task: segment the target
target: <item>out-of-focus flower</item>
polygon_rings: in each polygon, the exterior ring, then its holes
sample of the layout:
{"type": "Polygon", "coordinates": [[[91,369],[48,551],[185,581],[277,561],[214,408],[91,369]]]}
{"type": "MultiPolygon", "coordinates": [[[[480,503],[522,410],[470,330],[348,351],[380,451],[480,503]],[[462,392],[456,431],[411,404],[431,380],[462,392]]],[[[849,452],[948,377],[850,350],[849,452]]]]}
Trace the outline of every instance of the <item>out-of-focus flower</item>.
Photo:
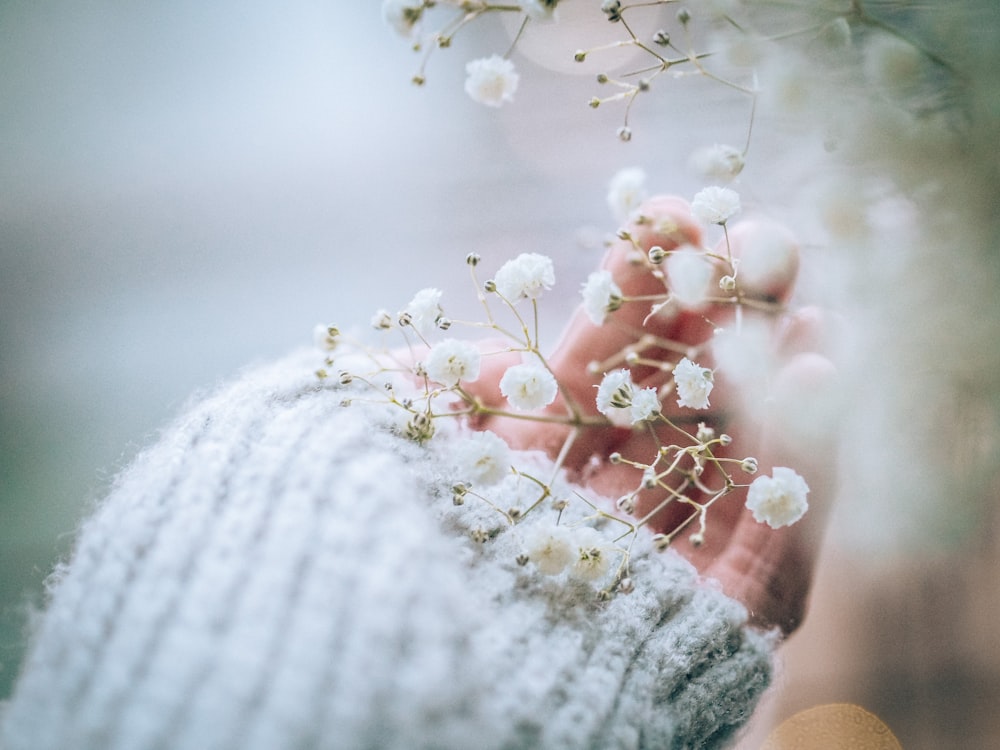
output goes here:
{"type": "Polygon", "coordinates": [[[754,480],[748,490],[746,505],[758,522],[766,523],[774,529],[793,524],[799,520],[808,509],[807,495],[810,489],[804,479],[792,469],[785,467],[775,467],[772,472],[772,476],[761,476],[754,480]]]}
{"type": "Polygon", "coordinates": [[[624,301],[622,291],[615,282],[610,271],[600,270],[591,273],[586,281],[582,286],[581,292],[583,299],[584,310],[595,325],[602,325],[608,314],[619,309],[624,301]]]}
{"type": "Polygon", "coordinates": [[[626,168],[617,172],[610,182],[607,197],[607,203],[615,219],[621,223],[625,223],[633,212],[647,198],[647,192],[645,187],[646,173],[640,168],[626,168]]]}
{"type": "Polygon", "coordinates": [[[693,308],[703,303],[710,289],[714,270],[708,259],[694,249],[686,248],[670,254],[665,262],[669,286],[675,300],[684,308],[693,308]]]}
{"type": "Polygon", "coordinates": [[[465,92],[475,101],[493,107],[500,107],[503,103],[512,101],[518,86],[519,78],[513,62],[498,55],[470,61],[466,66],[465,92]]]}
{"type": "Polygon", "coordinates": [[[530,17],[535,21],[548,21],[554,19],[559,0],[521,0],[520,5],[521,9],[530,17]]]}
{"type": "Polygon", "coordinates": [[[743,154],[737,149],[729,145],[715,144],[715,145],[699,149],[691,155],[691,165],[703,176],[708,179],[721,182],[730,182],[743,171],[745,163],[743,154]]]}
{"type": "Polygon", "coordinates": [[[398,34],[405,38],[411,38],[416,35],[419,28],[419,24],[423,11],[423,3],[418,0],[383,0],[382,7],[382,15],[384,22],[398,34]]]}
{"type": "Polygon", "coordinates": [[[434,288],[426,288],[419,291],[401,312],[400,317],[406,316],[409,324],[420,333],[424,335],[428,334],[436,325],[443,312],[440,303],[442,292],[434,288]]]}
{"type": "Polygon", "coordinates": [[[510,449],[504,440],[491,431],[472,432],[463,440],[454,443],[452,459],[462,480],[474,486],[490,486],[501,482],[509,473],[511,465],[510,449]]]}
{"type": "Polygon", "coordinates": [[[703,222],[723,225],[740,211],[740,201],[738,193],[728,188],[714,186],[710,186],[699,191],[692,200],[691,209],[693,215],[703,222]]]}
{"type": "Polygon", "coordinates": [[[540,572],[546,575],[557,575],[565,570],[574,560],[576,556],[576,551],[572,542],[572,535],[569,529],[563,526],[536,524],[528,529],[525,534],[524,542],[526,553],[540,572]]]}
{"type": "Polygon", "coordinates": [[[477,347],[467,341],[448,339],[434,345],[430,350],[424,362],[425,369],[430,379],[447,386],[457,385],[459,381],[475,381],[479,376],[481,361],[481,354],[477,347]]]}

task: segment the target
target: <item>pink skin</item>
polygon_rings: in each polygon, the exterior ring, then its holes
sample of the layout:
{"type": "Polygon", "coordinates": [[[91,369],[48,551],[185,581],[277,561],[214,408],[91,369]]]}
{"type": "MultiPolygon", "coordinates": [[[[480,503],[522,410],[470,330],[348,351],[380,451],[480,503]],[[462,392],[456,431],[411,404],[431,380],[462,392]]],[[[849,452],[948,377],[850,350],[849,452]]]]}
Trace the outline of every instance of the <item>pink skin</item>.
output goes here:
{"type": "MultiPolygon", "coordinates": [[[[792,435],[781,415],[796,411],[795,398],[830,386],[835,372],[828,359],[814,351],[825,323],[814,309],[781,315],[759,311],[748,305],[742,315],[768,321],[779,365],[769,393],[767,414],[743,409],[736,388],[717,376],[709,410],[695,412],[677,407],[675,398],[664,398],[663,413],[670,418],[703,421],[734,436],[734,444],[715,455],[741,458],[749,455],[757,457],[761,474],[770,474],[773,466],[790,466],[800,473],[810,486],[810,512],[798,524],[778,530],[756,522],[744,507],[745,489],[736,489],[710,509],[704,545],[693,547],[686,530],[675,537],[672,547],[690,559],[704,575],[718,581],[725,592],[744,603],[756,624],[790,633],[797,627],[804,613],[823,514],[831,489],[834,462],[822,439],[792,435]]],[[[717,303],[656,318],[643,325],[650,308],[649,302],[627,303],[602,326],[595,326],[580,308],[572,317],[555,352],[547,359],[566,395],[586,417],[598,416],[593,397],[604,373],[590,374],[587,364],[611,358],[646,332],[695,348],[709,339],[715,327],[731,323],[734,305],[717,303]]],[[[798,268],[798,250],[788,230],[769,222],[745,222],[729,229],[730,249],[748,273],[740,288],[745,299],[782,303],[791,295],[798,268]]],[[[648,431],[624,429],[606,424],[582,428],[565,460],[565,467],[593,491],[613,499],[636,488],[639,473],[631,466],[609,463],[605,458],[615,450],[627,458],[649,460],[657,446],[648,431]]],[[[639,211],[647,220],[628,229],[644,252],[657,245],[668,251],[685,244],[701,246],[702,234],[682,198],[660,196],[647,201],[639,211]]],[[[475,427],[494,431],[518,449],[542,449],[555,458],[571,430],[568,426],[492,416],[479,418],[475,427]]],[[[610,249],[601,267],[610,270],[627,298],[664,292],[663,283],[651,276],[649,266],[636,263],[633,243],[619,239],[610,249]]],[[[503,410],[506,405],[497,385],[505,369],[521,360],[519,354],[486,357],[479,379],[467,387],[485,405],[503,410]]],[[[654,517],[651,528],[668,533],[691,515],[690,507],[674,502],[654,517]]],[[[649,365],[632,367],[633,381],[642,386],[662,384],[669,376],[649,365]]],[[[640,494],[636,515],[640,517],[656,508],[667,493],[651,489],[640,494]]],[[[680,354],[654,346],[643,351],[643,358],[676,361],[680,354]]],[[[568,407],[562,394],[544,413],[566,416],[568,407]]],[[[662,425],[657,431],[665,443],[677,442],[677,433],[662,425]]],[[[733,479],[744,484],[752,479],[728,463],[733,479]]],[[[710,487],[722,485],[709,467],[703,478],[710,487]]],[[[697,350],[696,362],[712,367],[707,350],[697,350]]],[[[728,255],[724,241],[714,252],[728,255]]]]}

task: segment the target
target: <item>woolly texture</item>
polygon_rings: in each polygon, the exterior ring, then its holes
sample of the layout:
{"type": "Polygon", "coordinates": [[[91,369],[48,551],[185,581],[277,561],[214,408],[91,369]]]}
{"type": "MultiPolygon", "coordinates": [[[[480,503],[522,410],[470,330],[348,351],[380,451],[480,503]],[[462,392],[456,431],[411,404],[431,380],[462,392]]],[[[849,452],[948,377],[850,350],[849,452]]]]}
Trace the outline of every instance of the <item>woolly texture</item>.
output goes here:
{"type": "Polygon", "coordinates": [[[82,530],[73,560],[61,570],[14,695],[3,713],[0,745],[9,750],[273,750],[277,748],[708,748],[720,746],[747,718],[770,676],[770,640],[745,628],[745,609],[712,588],[697,585],[693,568],[673,554],[640,556],[633,567],[636,590],[598,605],[593,587],[516,565],[520,526],[482,545],[468,538],[448,493],[447,444],[463,435],[444,435],[444,450],[423,448],[393,435],[383,408],[342,407],[343,389],[315,384],[301,356],[255,372],[194,408],[120,477],[109,498],[82,530]]]}

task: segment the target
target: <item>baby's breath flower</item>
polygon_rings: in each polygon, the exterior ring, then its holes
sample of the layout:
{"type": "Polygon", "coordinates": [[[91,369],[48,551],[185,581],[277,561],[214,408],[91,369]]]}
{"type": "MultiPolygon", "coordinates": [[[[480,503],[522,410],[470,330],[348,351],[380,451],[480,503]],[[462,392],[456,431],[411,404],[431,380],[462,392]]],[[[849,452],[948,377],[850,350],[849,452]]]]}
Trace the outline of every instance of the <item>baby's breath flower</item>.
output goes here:
{"type": "Polygon", "coordinates": [[[522,0],[519,4],[522,10],[534,21],[548,21],[554,19],[556,10],[559,0],[522,0]]]}
{"type": "Polygon", "coordinates": [[[740,467],[742,471],[749,474],[755,474],[758,470],[758,460],[754,457],[746,457],[741,461],[740,467]]]}
{"type": "Polygon", "coordinates": [[[382,7],[382,13],[383,21],[402,37],[411,38],[415,36],[419,27],[419,22],[423,12],[423,3],[419,0],[383,0],[382,7]]]}
{"type": "Polygon", "coordinates": [[[727,145],[717,144],[694,151],[691,158],[691,164],[698,172],[708,179],[723,182],[730,182],[741,173],[745,165],[744,156],[738,149],[727,145]]]}
{"type": "Polygon", "coordinates": [[[678,396],[678,406],[703,409],[709,407],[709,396],[714,386],[712,371],[699,365],[684,357],[674,367],[673,374],[678,396]]]}
{"type": "Polygon", "coordinates": [[[740,201],[738,193],[728,188],[714,186],[710,186],[698,192],[692,201],[691,208],[692,214],[702,222],[723,225],[740,211],[740,201]]]}
{"type": "Polygon", "coordinates": [[[442,292],[434,288],[426,288],[419,291],[400,314],[401,319],[405,315],[410,325],[421,334],[425,335],[432,331],[443,312],[440,303],[442,292]]]}
{"type": "Polygon", "coordinates": [[[455,443],[452,449],[452,459],[461,478],[477,487],[494,485],[503,480],[510,470],[511,462],[510,449],[504,440],[491,431],[473,432],[462,440],[455,443]]]}
{"type": "Polygon", "coordinates": [[[431,439],[436,431],[432,420],[426,414],[418,413],[413,415],[406,423],[403,430],[406,437],[418,443],[423,443],[431,439]]]}
{"type": "Polygon", "coordinates": [[[630,413],[631,420],[633,424],[644,421],[654,419],[660,412],[660,403],[657,391],[653,388],[646,388],[638,390],[634,393],[631,406],[630,413]]]}
{"type": "Polygon", "coordinates": [[[391,315],[386,309],[378,309],[371,319],[371,326],[378,330],[387,330],[392,328],[393,322],[391,315]]]}
{"type": "Polygon", "coordinates": [[[636,506],[635,493],[630,493],[619,497],[616,503],[616,507],[625,513],[630,514],[634,513],[636,506]]]}
{"type": "Polygon", "coordinates": [[[477,527],[470,531],[470,536],[473,541],[478,544],[483,544],[489,540],[490,534],[487,530],[481,527],[477,527]]]}
{"type": "Polygon", "coordinates": [[[667,251],[662,247],[657,244],[649,249],[648,256],[650,262],[657,265],[662,263],[669,255],[667,251]]]}
{"type": "Polygon", "coordinates": [[[572,575],[583,580],[594,581],[604,576],[609,568],[611,560],[606,551],[607,543],[596,529],[588,526],[582,526],[573,530],[572,537],[572,543],[578,552],[571,569],[572,575]]]}
{"type": "Polygon", "coordinates": [[[549,257],[535,253],[522,253],[517,257],[506,262],[497,272],[493,280],[497,292],[510,302],[514,302],[524,298],[537,299],[543,291],[551,288],[555,284],[554,265],[549,257]]]}
{"type": "Polygon", "coordinates": [[[525,551],[529,558],[543,575],[557,575],[567,568],[575,560],[576,552],[572,542],[570,530],[563,526],[538,524],[526,530],[524,541],[525,551]]]}
{"type": "Polygon", "coordinates": [[[599,412],[608,418],[614,425],[625,426],[631,423],[631,415],[627,410],[631,407],[635,391],[630,372],[625,369],[619,369],[606,374],[598,388],[596,399],[596,406],[599,412]]]}
{"type": "Polygon", "coordinates": [[[646,173],[640,168],[633,167],[622,169],[615,174],[611,180],[606,198],[609,207],[615,219],[621,223],[625,223],[633,211],[637,209],[647,196],[647,191],[645,187],[646,173]]]}
{"type": "Polygon", "coordinates": [[[582,286],[581,292],[583,299],[584,310],[595,325],[602,325],[608,314],[619,309],[624,301],[621,289],[615,282],[610,271],[600,270],[591,273],[586,281],[582,286]]]}
{"type": "Polygon", "coordinates": [[[557,395],[558,387],[556,380],[549,371],[540,365],[530,364],[520,364],[508,368],[500,380],[499,387],[501,392],[515,409],[522,411],[530,411],[544,407],[552,403],[557,395]]]}
{"type": "Polygon", "coordinates": [[[503,103],[512,101],[518,85],[519,77],[512,62],[498,55],[494,55],[488,58],[482,58],[470,61],[466,66],[467,77],[465,84],[465,91],[474,101],[493,107],[500,107],[503,103]]]}
{"type": "Polygon", "coordinates": [[[702,254],[690,248],[687,248],[671,254],[666,260],[667,275],[671,291],[675,300],[684,308],[693,308],[703,303],[710,287],[714,272],[712,266],[702,254]]]}
{"type": "Polygon", "coordinates": [[[622,10],[620,0],[602,0],[601,9],[606,15],[609,21],[614,22],[620,21],[622,16],[621,14],[622,10]]]}
{"type": "Polygon", "coordinates": [[[747,496],[746,505],[758,522],[765,523],[775,529],[795,523],[804,515],[808,508],[807,495],[810,489],[804,479],[792,469],[785,467],[774,467],[771,477],[765,476],[758,477],[750,485],[747,496]]]}
{"type": "Polygon", "coordinates": [[[333,326],[319,324],[314,327],[313,333],[313,337],[316,347],[323,351],[332,351],[336,348],[338,343],[337,339],[340,334],[339,330],[333,326]]]}
{"type": "Polygon", "coordinates": [[[446,386],[455,386],[460,381],[474,381],[479,377],[481,362],[481,354],[477,347],[468,342],[452,339],[448,339],[432,346],[424,362],[424,367],[428,376],[433,380],[446,386]]]}

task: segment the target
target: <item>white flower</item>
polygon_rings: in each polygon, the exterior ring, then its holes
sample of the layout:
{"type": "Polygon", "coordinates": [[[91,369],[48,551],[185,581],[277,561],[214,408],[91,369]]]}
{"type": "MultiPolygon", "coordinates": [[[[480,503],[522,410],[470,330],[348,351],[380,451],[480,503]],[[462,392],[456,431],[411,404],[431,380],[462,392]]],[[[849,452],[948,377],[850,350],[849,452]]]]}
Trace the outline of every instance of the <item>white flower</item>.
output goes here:
{"type": "Polygon", "coordinates": [[[470,61],[466,66],[465,92],[475,101],[493,107],[499,107],[505,102],[512,101],[519,82],[519,77],[512,62],[498,55],[494,55],[488,58],[483,58],[470,61]]]}
{"type": "Polygon", "coordinates": [[[598,388],[596,403],[598,411],[606,416],[614,424],[622,427],[654,418],[660,411],[660,403],[657,391],[653,388],[640,389],[636,387],[628,370],[620,369],[606,374],[598,388]]]}
{"type": "Polygon", "coordinates": [[[625,223],[633,211],[638,208],[648,195],[645,188],[646,174],[641,168],[626,168],[617,172],[610,182],[607,197],[607,203],[615,219],[621,223],[625,223]]]}
{"type": "Polygon", "coordinates": [[[576,558],[576,550],[573,544],[570,530],[563,526],[538,524],[526,530],[524,541],[526,553],[541,573],[548,575],[557,575],[567,568],[576,558]]]}
{"type": "Polygon", "coordinates": [[[315,346],[322,351],[333,351],[337,346],[337,339],[339,332],[336,327],[322,324],[317,324],[313,330],[313,338],[315,346]]]}
{"type": "Polygon", "coordinates": [[[665,265],[670,289],[674,298],[682,308],[690,309],[699,305],[704,301],[711,286],[714,270],[706,257],[693,249],[688,248],[673,253],[667,258],[665,265]]]}
{"type": "Polygon", "coordinates": [[[581,292],[583,299],[584,310],[595,325],[601,325],[609,313],[618,310],[624,302],[622,291],[615,282],[610,271],[600,270],[591,273],[586,281],[582,286],[581,292]]]}
{"type": "Polygon", "coordinates": [[[724,224],[740,211],[740,201],[738,193],[728,188],[714,186],[710,186],[698,192],[692,201],[691,210],[694,216],[705,223],[724,224]]]}
{"type": "Polygon", "coordinates": [[[442,291],[432,288],[426,288],[419,291],[403,310],[401,314],[406,314],[409,318],[411,326],[424,336],[433,329],[443,312],[440,303],[442,291]]]}
{"type": "Polygon", "coordinates": [[[596,406],[599,412],[605,416],[614,424],[618,426],[628,426],[631,422],[631,415],[630,410],[635,392],[635,387],[628,369],[619,369],[606,374],[598,388],[596,399],[596,406]]]}
{"type": "Polygon", "coordinates": [[[513,302],[523,298],[537,299],[543,291],[552,287],[555,283],[554,266],[551,258],[535,253],[522,253],[518,257],[508,261],[498,270],[494,278],[497,292],[507,300],[513,302]]]}
{"type": "Polygon", "coordinates": [[[717,331],[712,340],[712,355],[717,371],[724,374],[727,379],[743,384],[757,383],[763,382],[770,370],[773,362],[770,327],[766,323],[747,319],[739,328],[735,326],[717,331]]]}
{"type": "Polygon", "coordinates": [[[706,178],[722,182],[730,182],[743,171],[745,163],[743,154],[737,149],[729,145],[715,144],[715,145],[697,150],[692,154],[691,163],[696,170],[706,178]]]}
{"type": "Polygon", "coordinates": [[[652,419],[660,413],[660,403],[657,391],[653,388],[644,388],[635,392],[633,396],[630,412],[631,420],[633,424],[643,421],[652,419]]]}
{"type": "Polygon", "coordinates": [[[808,509],[807,495],[810,489],[804,479],[792,469],[785,467],[774,467],[771,477],[761,476],[754,480],[749,487],[746,503],[746,507],[751,510],[756,521],[767,524],[773,528],[778,528],[792,524],[799,520],[808,509]]]}
{"type": "Polygon", "coordinates": [[[572,538],[572,543],[576,549],[576,558],[570,571],[575,577],[590,581],[594,581],[604,576],[610,566],[611,560],[606,550],[607,545],[604,539],[593,527],[585,526],[573,529],[572,538]]]}
{"type": "Polygon", "coordinates": [[[535,21],[544,21],[553,20],[555,16],[556,6],[560,0],[521,0],[520,5],[521,9],[530,17],[535,21]]]}
{"type": "Polygon", "coordinates": [[[481,354],[477,347],[468,342],[451,339],[447,339],[433,346],[424,361],[425,370],[431,379],[446,386],[454,386],[460,381],[475,381],[479,376],[481,361],[481,354]]]}
{"type": "Polygon", "coordinates": [[[674,366],[673,375],[678,396],[678,406],[698,409],[706,409],[709,405],[709,396],[714,386],[712,370],[700,366],[685,357],[674,366]]]}
{"type": "Polygon", "coordinates": [[[552,403],[557,395],[558,388],[556,380],[549,371],[540,365],[528,364],[521,364],[509,367],[500,380],[499,387],[501,392],[515,409],[522,411],[529,411],[541,408],[552,403]]]}
{"type": "Polygon", "coordinates": [[[392,318],[388,311],[380,308],[371,318],[371,323],[372,327],[378,330],[387,330],[392,328],[393,324],[392,318]]]}
{"type": "Polygon", "coordinates": [[[416,34],[423,11],[423,4],[418,0],[383,0],[382,7],[382,13],[383,21],[402,37],[411,38],[416,34]]]}
{"type": "Polygon", "coordinates": [[[510,471],[511,463],[510,449],[505,441],[494,433],[489,431],[471,433],[464,440],[453,442],[452,459],[461,480],[476,486],[489,486],[497,484],[505,478],[510,471]]]}

